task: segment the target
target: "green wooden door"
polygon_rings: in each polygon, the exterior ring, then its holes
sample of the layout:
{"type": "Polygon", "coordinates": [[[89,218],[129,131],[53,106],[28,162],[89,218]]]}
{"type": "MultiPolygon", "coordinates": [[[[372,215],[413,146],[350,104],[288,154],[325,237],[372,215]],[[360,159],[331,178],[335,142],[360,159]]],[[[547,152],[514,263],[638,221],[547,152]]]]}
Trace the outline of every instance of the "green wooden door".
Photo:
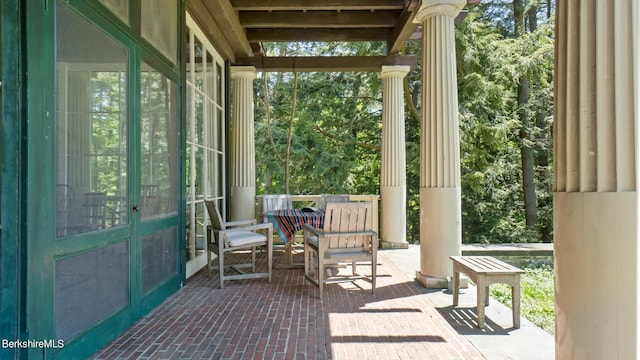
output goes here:
{"type": "MultiPolygon", "coordinates": [[[[43,41],[56,44],[46,56],[54,65],[41,72],[42,79],[52,79],[55,87],[34,88],[35,93],[53,92],[53,102],[43,102],[41,107],[53,122],[33,121],[34,133],[45,133],[44,156],[29,158],[42,166],[30,168],[32,172],[41,171],[39,180],[27,182],[27,192],[55,193],[51,200],[45,200],[39,205],[55,216],[45,218],[39,226],[51,229],[47,232],[36,231],[27,244],[43,262],[28,267],[27,286],[34,295],[27,297],[27,322],[36,339],[62,341],[65,347],[53,346],[43,352],[55,358],[84,358],[156,306],[182,284],[184,251],[181,240],[184,236],[182,194],[184,173],[181,154],[180,78],[177,43],[157,49],[154,43],[156,34],[145,34],[144,21],[136,20],[129,26],[129,13],[141,15],[151,12],[157,21],[175,23],[172,36],[179,38],[179,3],[167,2],[169,10],[158,13],[157,9],[146,11],[142,3],[105,1],[106,7],[81,1],[48,1],[43,6],[33,5],[32,11],[42,16],[44,24],[51,24],[55,36],[45,36],[43,41]],[[118,4],[125,4],[126,13],[118,12],[118,4]],[[167,49],[175,46],[175,54],[167,49]]],[[[31,206],[26,210],[34,218],[44,217],[31,206]]],[[[30,351],[30,357],[40,357],[40,351],[30,351]]]]}

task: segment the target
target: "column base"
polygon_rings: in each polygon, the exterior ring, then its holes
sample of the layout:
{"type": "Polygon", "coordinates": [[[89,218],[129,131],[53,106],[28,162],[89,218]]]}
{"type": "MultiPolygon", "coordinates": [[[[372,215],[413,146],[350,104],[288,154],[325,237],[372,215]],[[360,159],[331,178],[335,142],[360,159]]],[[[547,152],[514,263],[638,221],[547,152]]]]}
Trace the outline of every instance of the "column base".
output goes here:
{"type": "MultiPolygon", "coordinates": [[[[416,271],[416,280],[422,285],[426,288],[433,289],[449,289],[449,292],[452,287],[451,278],[439,278],[428,276],[423,274],[419,271],[416,271]]],[[[468,278],[462,274],[460,274],[460,288],[468,288],[469,282],[468,278]]]]}
{"type": "Polygon", "coordinates": [[[408,243],[402,242],[394,242],[380,241],[379,246],[380,249],[408,249],[408,243]]]}
{"type": "Polygon", "coordinates": [[[416,280],[422,285],[426,288],[435,289],[445,289],[449,287],[448,285],[449,283],[446,278],[439,278],[428,276],[423,274],[419,271],[416,271],[416,280]]]}

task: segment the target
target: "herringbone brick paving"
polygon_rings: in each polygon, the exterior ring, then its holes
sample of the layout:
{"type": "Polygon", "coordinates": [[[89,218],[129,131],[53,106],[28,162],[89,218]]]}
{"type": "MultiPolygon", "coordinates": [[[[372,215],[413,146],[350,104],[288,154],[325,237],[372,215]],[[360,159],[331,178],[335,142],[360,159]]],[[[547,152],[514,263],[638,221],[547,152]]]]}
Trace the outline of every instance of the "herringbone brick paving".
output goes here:
{"type": "MultiPolygon", "coordinates": [[[[352,359],[484,359],[480,353],[462,336],[455,331],[423,294],[417,284],[406,276],[381,251],[379,257],[377,285],[374,295],[370,293],[371,285],[365,279],[338,278],[325,287],[324,300],[320,301],[315,287],[305,283],[303,269],[274,269],[272,284],[263,279],[224,282],[226,288],[219,290],[217,273],[209,277],[204,270],[189,279],[186,286],[96,354],[92,359],[352,359]]],[[[338,275],[351,275],[351,266],[328,270],[338,275]]],[[[370,265],[359,265],[357,269],[360,274],[370,274],[370,265]]],[[[274,252],[275,261],[281,261],[282,252],[274,252]]],[[[299,253],[294,259],[301,262],[302,258],[299,253]]]]}

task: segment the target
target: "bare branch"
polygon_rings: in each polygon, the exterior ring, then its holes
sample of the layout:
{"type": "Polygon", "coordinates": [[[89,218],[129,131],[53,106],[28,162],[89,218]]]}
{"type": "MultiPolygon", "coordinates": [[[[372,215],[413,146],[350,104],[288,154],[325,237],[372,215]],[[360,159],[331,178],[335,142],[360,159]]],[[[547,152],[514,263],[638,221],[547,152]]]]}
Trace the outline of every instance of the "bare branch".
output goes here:
{"type": "Polygon", "coordinates": [[[359,147],[373,150],[377,151],[381,151],[381,145],[374,145],[356,141],[354,140],[349,141],[342,138],[325,130],[318,126],[315,126],[316,130],[321,134],[328,138],[340,141],[344,147],[345,145],[353,144],[359,147]]]}

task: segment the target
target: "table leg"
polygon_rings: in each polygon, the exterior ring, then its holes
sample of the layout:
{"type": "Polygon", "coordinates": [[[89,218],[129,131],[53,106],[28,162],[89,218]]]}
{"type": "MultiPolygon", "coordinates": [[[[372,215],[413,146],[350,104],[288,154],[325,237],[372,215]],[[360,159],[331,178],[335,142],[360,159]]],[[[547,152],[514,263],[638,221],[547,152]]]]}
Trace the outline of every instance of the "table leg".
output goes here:
{"type": "Polygon", "coordinates": [[[293,243],[292,241],[288,241],[285,246],[285,262],[287,265],[291,265],[293,260],[292,259],[292,248],[293,243]]]}
{"type": "Polygon", "coordinates": [[[458,305],[459,297],[459,281],[460,273],[458,272],[454,272],[453,277],[452,292],[453,290],[453,306],[457,306],[458,305]]]}
{"type": "Polygon", "coordinates": [[[512,287],[512,304],[513,320],[513,324],[514,328],[520,328],[520,301],[521,303],[520,275],[516,275],[515,281],[512,287]]]}
{"type": "Polygon", "coordinates": [[[477,319],[478,327],[481,328],[484,326],[485,320],[485,304],[487,293],[486,279],[484,275],[478,275],[477,292],[477,314],[478,318],[477,319]]]}
{"type": "Polygon", "coordinates": [[[284,269],[288,269],[297,268],[304,269],[304,261],[300,263],[293,263],[293,252],[294,240],[293,238],[287,242],[284,247],[284,262],[274,265],[275,268],[284,269]]]}
{"type": "Polygon", "coordinates": [[[485,307],[489,305],[490,297],[490,285],[487,285],[485,291],[485,307]]]}

